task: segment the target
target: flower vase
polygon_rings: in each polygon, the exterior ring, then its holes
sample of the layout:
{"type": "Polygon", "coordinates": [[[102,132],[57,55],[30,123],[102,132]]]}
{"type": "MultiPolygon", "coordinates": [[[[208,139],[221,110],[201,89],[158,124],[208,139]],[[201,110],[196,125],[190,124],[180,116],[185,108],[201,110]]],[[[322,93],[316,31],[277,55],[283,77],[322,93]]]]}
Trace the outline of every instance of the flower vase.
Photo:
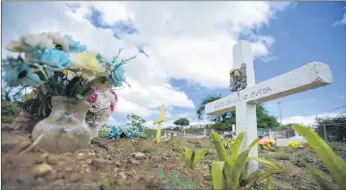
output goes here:
{"type": "Polygon", "coordinates": [[[35,140],[42,134],[43,136],[36,146],[38,148],[51,153],[73,152],[79,149],[88,148],[90,141],[90,131],[85,121],[86,113],[92,107],[89,103],[85,101],[63,96],[52,96],[52,110],[50,115],[36,124],[33,130],[32,135],[33,140],[35,140]]]}
{"type": "Polygon", "coordinates": [[[96,100],[90,102],[92,105],[91,109],[87,112],[86,121],[88,125],[91,132],[91,139],[98,137],[98,134],[103,125],[105,125],[111,116],[112,112],[111,105],[115,105],[116,103],[116,99],[114,95],[112,93],[110,89],[111,89],[111,85],[108,83],[104,83],[100,85],[99,85],[96,92],[98,97],[94,99],[96,100]]]}

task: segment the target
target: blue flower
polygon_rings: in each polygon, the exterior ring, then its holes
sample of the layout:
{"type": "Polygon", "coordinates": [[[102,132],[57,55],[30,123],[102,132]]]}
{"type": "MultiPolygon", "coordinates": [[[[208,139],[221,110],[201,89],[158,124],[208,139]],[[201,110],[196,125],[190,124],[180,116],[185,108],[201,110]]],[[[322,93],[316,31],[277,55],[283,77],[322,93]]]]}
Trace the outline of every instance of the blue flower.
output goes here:
{"type": "Polygon", "coordinates": [[[82,44],[78,41],[74,41],[71,36],[67,35],[65,35],[64,38],[68,40],[69,50],[71,52],[83,52],[87,51],[87,47],[84,45],[80,45],[82,44]]]}
{"type": "Polygon", "coordinates": [[[25,86],[34,86],[42,83],[39,76],[35,73],[34,73],[32,68],[27,65],[21,57],[15,58],[10,57],[5,60],[3,60],[3,69],[5,74],[4,77],[4,81],[10,86],[16,86],[20,85],[25,86]]]}
{"type": "Polygon", "coordinates": [[[45,64],[46,68],[47,68],[53,71],[62,71],[67,68],[70,64],[69,54],[63,51],[59,50],[51,49],[53,50],[46,50],[41,56],[40,61],[45,64]]]}
{"type": "Polygon", "coordinates": [[[108,81],[109,81],[109,83],[113,85],[115,87],[121,87],[123,84],[123,82],[126,82],[125,79],[124,75],[125,71],[125,69],[124,69],[122,64],[117,64],[114,68],[111,73],[111,76],[108,81]]]}

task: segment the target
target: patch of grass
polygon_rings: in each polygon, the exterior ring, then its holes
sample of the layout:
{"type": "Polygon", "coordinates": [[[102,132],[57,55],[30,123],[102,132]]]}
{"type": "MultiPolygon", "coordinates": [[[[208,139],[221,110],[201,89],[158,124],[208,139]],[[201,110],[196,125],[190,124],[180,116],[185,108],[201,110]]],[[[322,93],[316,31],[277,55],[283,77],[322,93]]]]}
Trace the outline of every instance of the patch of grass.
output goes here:
{"type": "Polygon", "coordinates": [[[196,182],[192,180],[184,180],[184,178],[181,178],[180,173],[175,171],[170,175],[166,175],[165,171],[161,168],[158,168],[157,170],[157,174],[160,180],[161,185],[163,186],[163,190],[177,189],[188,190],[193,190],[198,189],[196,182]]]}

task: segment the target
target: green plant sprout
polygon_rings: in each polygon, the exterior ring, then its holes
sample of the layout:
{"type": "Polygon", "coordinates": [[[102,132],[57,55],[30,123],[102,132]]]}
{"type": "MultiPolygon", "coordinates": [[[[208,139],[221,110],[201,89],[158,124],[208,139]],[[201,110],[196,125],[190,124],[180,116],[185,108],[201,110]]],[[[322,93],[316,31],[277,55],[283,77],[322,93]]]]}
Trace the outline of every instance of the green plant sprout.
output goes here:
{"type": "Polygon", "coordinates": [[[240,189],[245,190],[250,189],[257,185],[262,181],[266,179],[267,181],[266,185],[266,189],[271,189],[272,185],[272,175],[280,171],[279,167],[269,161],[259,158],[248,157],[251,150],[257,143],[259,139],[255,139],[247,149],[238,155],[239,150],[245,134],[244,132],[240,133],[232,144],[230,142],[228,145],[228,151],[226,150],[219,134],[213,131],[212,136],[213,142],[216,148],[218,159],[219,161],[212,163],[212,180],[214,189],[219,189],[236,190],[240,189]],[[249,160],[256,160],[265,166],[265,170],[257,170],[248,175],[247,175],[245,171],[247,164],[249,160]]]}
{"type": "Polygon", "coordinates": [[[194,169],[199,162],[201,160],[205,157],[208,152],[208,149],[202,149],[195,151],[196,150],[192,150],[186,147],[182,148],[177,143],[176,146],[179,150],[181,153],[185,166],[186,167],[190,169],[194,169]]]}
{"type": "Polygon", "coordinates": [[[163,189],[166,190],[174,189],[185,190],[196,190],[198,189],[196,184],[194,181],[190,180],[184,181],[186,180],[182,179],[179,172],[173,171],[170,177],[166,175],[163,169],[162,168],[158,168],[157,170],[157,174],[160,180],[160,182],[163,186],[163,189]]]}

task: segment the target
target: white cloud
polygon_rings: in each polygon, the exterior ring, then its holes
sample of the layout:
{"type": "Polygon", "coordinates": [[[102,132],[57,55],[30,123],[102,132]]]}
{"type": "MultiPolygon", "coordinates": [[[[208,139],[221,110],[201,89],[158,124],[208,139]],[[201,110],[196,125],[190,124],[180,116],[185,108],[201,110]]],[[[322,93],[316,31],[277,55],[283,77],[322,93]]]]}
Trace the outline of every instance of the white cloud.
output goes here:
{"type": "MultiPolygon", "coordinates": [[[[335,22],[334,22],[332,26],[334,27],[340,25],[346,25],[346,12],[345,12],[342,18],[339,20],[335,22]]],[[[346,7],[344,7],[344,10],[346,10],[346,7]]]]}
{"type": "Polygon", "coordinates": [[[341,114],[339,113],[322,113],[322,114],[307,116],[296,116],[284,118],[282,121],[283,124],[298,123],[310,126],[315,124],[315,121],[316,117],[335,117],[341,114]]]}
{"type": "MultiPolygon", "coordinates": [[[[133,44],[146,43],[150,44],[145,49],[149,57],[140,54],[137,58],[125,66],[127,78],[132,87],[119,90],[119,102],[116,111],[123,113],[135,113],[144,117],[157,113],[154,109],[163,104],[169,109],[174,106],[194,109],[194,105],[186,93],[173,88],[168,82],[169,78],[182,79],[210,88],[223,88],[228,85],[228,72],[232,66],[232,47],[239,38],[240,33],[251,34],[249,39],[253,45],[253,52],[256,57],[266,57],[270,52],[270,48],[275,42],[274,37],[260,35],[251,31],[269,24],[269,19],[274,18],[276,12],[285,9],[289,4],[285,3],[251,2],[122,2],[92,2],[82,3],[79,8],[68,9],[65,3],[57,2],[34,3],[14,2],[8,2],[4,4],[3,23],[3,47],[10,40],[14,40],[20,33],[35,33],[43,31],[59,31],[63,34],[68,34],[87,45],[90,50],[97,51],[109,57],[114,56],[120,47],[124,49],[123,55],[130,56],[138,53],[133,44]],[[100,22],[110,25],[119,20],[132,19],[139,31],[139,35],[127,36],[120,41],[113,37],[113,30],[95,27],[85,18],[91,15],[90,5],[102,13],[100,22]]],[[[170,118],[169,111],[166,116],[170,118]]]]}

